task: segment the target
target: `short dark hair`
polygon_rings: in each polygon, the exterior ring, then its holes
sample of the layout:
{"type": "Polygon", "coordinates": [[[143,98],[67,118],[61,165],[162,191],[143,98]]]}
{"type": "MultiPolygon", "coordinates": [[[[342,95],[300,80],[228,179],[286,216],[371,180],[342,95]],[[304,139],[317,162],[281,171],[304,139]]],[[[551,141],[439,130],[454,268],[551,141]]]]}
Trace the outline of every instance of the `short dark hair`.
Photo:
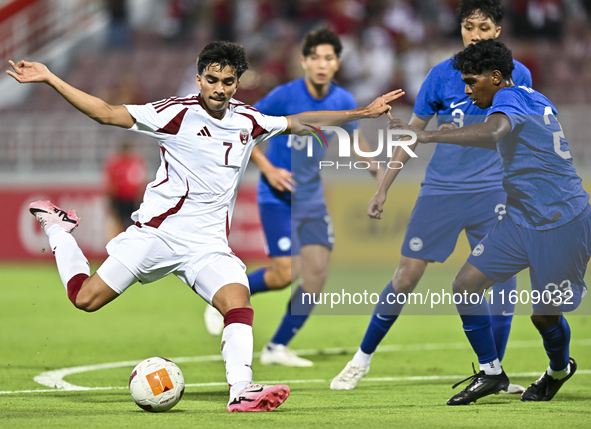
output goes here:
{"type": "Polygon", "coordinates": [[[480,41],[467,47],[452,58],[452,67],[464,74],[473,74],[477,75],[498,70],[506,80],[512,77],[512,73],[515,67],[512,56],[512,53],[502,42],[492,39],[480,41]]]}
{"type": "Polygon", "coordinates": [[[305,57],[311,54],[316,46],[323,44],[329,44],[333,46],[336,56],[340,57],[342,46],[339,36],[327,27],[323,27],[321,28],[307,33],[302,44],[302,53],[305,57]]]}
{"type": "Polygon", "coordinates": [[[456,9],[457,15],[461,22],[472,15],[477,10],[481,12],[484,16],[489,18],[497,25],[499,25],[503,19],[504,15],[504,8],[501,0],[460,0],[456,9]]]}
{"type": "Polygon", "coordinates": [[[248,62],[245,50],[243,46],[236,43],[224,41],[215,41],[209,43],[201,52],[197,60],[197,70],[200,75],[211,65],[218,65],[220,71],[227,66],[231,67],[236,72],[238,79],[248,68],[248,62]]]}

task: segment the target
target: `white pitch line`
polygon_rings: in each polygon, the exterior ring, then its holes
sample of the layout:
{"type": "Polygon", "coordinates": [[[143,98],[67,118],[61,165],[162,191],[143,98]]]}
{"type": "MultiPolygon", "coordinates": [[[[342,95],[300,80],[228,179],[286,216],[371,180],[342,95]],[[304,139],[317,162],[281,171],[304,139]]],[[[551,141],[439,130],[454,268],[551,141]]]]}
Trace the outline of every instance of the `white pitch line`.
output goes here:
{"type": "MultiPolygon", "coordinates": [[[[134,367],[139,361],[123,361],[119,362],[65,368],[44,372],[34,377],[34,381],[44,386],[54,388],[50,390],[45,389],[14,391],[0,391],[0,394],[72,391],[122,389],[127,387],[87,387],[75,385],[62,380],[65,376],[91,371],[124,367],[134,367]]],[[[399,345],[379,346],[375,352],[423,351],[467,349],[471,346],[466,342],[457,342],[455,343],[434,343],[399,345]]],[[[357,352],[357,347],[349,347],[345,348],[308,349],[296,351],[299,356],[348,354],[357,352]]],[[[188,357],[179,357],[170,359],[177,363],[190,363],[223,360],[220,354],[206,356],[188,357]]],[[[425,380],[440,380],[459,377],[457,376],[432,376],[437,378],[406,377],[398,378],[394,377],[378,378],[367,378],[366,381],[402,381],[425,380]]],[[[514,341],[510,343],[511,348],[525,348],[540,347],[540,340],[528,340],[526,341],[514,341]]],[[[197,387],[226,385],[225,381],[210,383],[187,384],[186,387],[197,387]]],[[[572,340],[570,345],[585,346],[591,346],[591,339],[572,340]]],[[[291,383],[309,383],[326,382],[326,380],[290,380],[291,383]]],[[[536,375],[538,373],[524,373],[524,376],[536,375]]],[[[255,359],[260,356],[260,351],[254,354],[255,359]]],[[[278,381],[268,382],[276,385],[278,381]]],[[[585,373],[581,370],[577,373],[585,373]]]]}
{"type": "MultiPolygon", "coordinates": [[[[466,376],[464,375],[422,376],[395,377],[363,378],[361,382],[394,382],[417,381],[457,380],[466,376]]],[[[112,386],[110,387],[89,387],[81,389],[73,390],[45,389],[13,391],[0,391],[0,394],[39,393],[47,393],[70,392],[76,391],[117,390],[129,389],[127,386],[112,386]]],[[[267,384],[290,384],[313,383],[324,383],[328,384],[332,380],[316,379],[302,379],[300,380],[278,380],[260,381],[260,383],[267,384]]],[[[198,383],[190,384],[186,384],[185,387],[222,387],[227,386],[227,381],[222,382],[198,383]]],[[[522,373],[509,373],[508,377],[539,377],[540,372],[524,372],[522,373]]],[[[591,370],[577,370],[576,375],[591,375],[591,370]]]]}
{"type": "MultiPolygon", "coordinates": [[[[119,362],[91,365],[73,367],[44,372],[34,377],[34,381],[44,386],[56,388],[60,390],[88,390],[92,388],[74,385],[63,380],[65,376],[91,371],[124,367],[135,367],[139,361],[123,361],[119,362]]],[[[180,363],[192,362],[215,361],[223,360],[221,355],[209,355],[211,356],[182,357],[171,359],[175,362],[180,363]]]]}

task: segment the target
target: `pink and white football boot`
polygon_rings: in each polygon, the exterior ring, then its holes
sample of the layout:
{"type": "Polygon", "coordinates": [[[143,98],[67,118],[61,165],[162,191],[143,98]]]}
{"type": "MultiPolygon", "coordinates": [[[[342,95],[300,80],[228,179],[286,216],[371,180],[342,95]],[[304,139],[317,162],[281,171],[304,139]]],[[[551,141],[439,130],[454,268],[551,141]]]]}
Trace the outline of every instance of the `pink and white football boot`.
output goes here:
{"type": "Polygon", "coordinates": [[[251,383],[244,388],[239,394],[228,403],[227,407],[227,411],[232,412],[249,412],[272,411],[281,405],[288,397],[290,393],[290,388],[286,385],[264,385],[251,383]]]}
{"type": "Polygon", "coordinates": [[[34,202],[29,205],[29,210],[36,218],[45,232],[52,225],[56,224],[62,227],[65,231],[70,233],[79,225],[80,219],[76,214],[74,210],[65,211],[56,206],[49,201],[40,200],[34,202]]]}

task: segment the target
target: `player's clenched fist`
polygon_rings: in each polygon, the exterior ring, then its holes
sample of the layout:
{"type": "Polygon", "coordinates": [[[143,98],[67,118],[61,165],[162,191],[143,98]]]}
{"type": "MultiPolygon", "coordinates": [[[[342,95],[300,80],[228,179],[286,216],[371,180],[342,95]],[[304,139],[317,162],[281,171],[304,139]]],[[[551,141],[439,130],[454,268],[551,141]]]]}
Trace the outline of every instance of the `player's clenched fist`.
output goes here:
{"type": "Polygon", "coordinates": [[[383,205],[386,200],[386,195],[378,192],[368,203],[367,212],[368,216],[375,219],[382,219],[383,205]]]}

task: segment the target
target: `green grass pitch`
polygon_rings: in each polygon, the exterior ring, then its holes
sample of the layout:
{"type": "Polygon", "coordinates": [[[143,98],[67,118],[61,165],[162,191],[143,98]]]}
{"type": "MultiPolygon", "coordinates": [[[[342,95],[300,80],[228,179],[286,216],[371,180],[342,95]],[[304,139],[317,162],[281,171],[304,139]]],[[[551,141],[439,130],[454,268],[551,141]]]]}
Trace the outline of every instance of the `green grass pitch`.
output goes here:
{"type": "MultiPolygon", "coordinates": [[[[273,413],[230,414],[226,412],[227,390],[219,349],[221,340],[206,333],[203,323],[204,302],[177,279],[172,276],[147,286],[135,285],[121,297],[96,313],[88,314],[76,310],[69,302],[54,265],[0,265],[0,310],[2,325],[0,332],[0,428],[125,428],[148,427],[176,428],[215,427],[401,427],[563,428],[589,427],[591,420],[591,316],[580,315],[568,317],[572,332],[571,355],[579,362],[579,370],[550,403],[521,403],[518,395],[500,395],[483,398],[474,406],[448,407],[444,402],[456,392],[451,385],[469,375],[475,358],[462,331],[459,316],[409,315],[399,319],[374,357],[370,374],[352,391],[330,391],[329,382],[343,367],[359,344],[368,321],[368,316],[316,316],[311,318],[290,346],[296,350],[306,350],[315,367],[299,369],[261,366],[256,357],[253,363],[255,381],[287,381],[292,393],[286,403],[273,413]],[[171,411],[159,414],[145,413],[134,404],[126,387],[132,366],[116,366],[117,362],[138,361],[151,356],[162,356],[178,360],[188,386],[181,402],[171,411]],[[34,381],[34,377],[46,371],[110,363],[111,367],[67,375],[62,379],[73,385],[88,387],[93,390],[65,391],[42,386],[34,381]]],[[[516,316],[503,365],[513,382],[528,386],[545,370],[547,361],[539,336],[527,316],[516,316]]],[[[259,352],[274,332],[289,296],[289,290],[253,296],[255,352],[259,352]]],[[[328,286],[339,286],[362,278],[370,284],[386,285],[393,269],[356,270],[356,277],[346,268],[331,267],[328,286]]],[[[430,267],[418,290],[448,288],[457,267],[436,265],[430,267]]],[[[518,279],[521,286],[529,284],[526,273],[518,279]]]]}

